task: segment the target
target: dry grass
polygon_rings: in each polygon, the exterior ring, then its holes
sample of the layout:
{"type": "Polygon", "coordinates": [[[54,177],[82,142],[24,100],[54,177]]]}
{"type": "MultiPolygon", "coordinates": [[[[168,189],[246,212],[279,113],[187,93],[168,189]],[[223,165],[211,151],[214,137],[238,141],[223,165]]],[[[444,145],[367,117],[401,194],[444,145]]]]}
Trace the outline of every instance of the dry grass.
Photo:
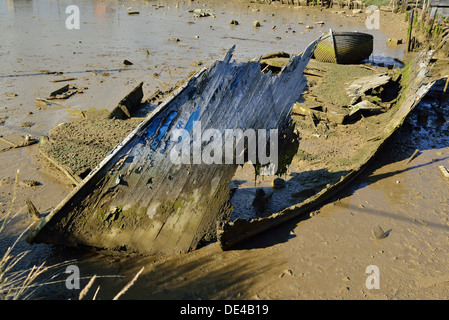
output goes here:
{"type": "MultiPolygon", "coordinates": [[[[17,300],[30,299],[35,291],[36,288],[66,281],[61,280],[46,282],[39,282],[38,277],[51,270],[57,268],[74,263],[74,261],[68,261],[50,266],[45,266],[45,262],[37,266],[35,264],[32,268],[23,270],[15,270],[19,263],[30,251],[20,252],[16,254],[13,253],[15,247],[24,234],[34,226],[36,220],[26,228],[18,237],[12,246],[8,247],[4,254],[0,259],[0,300],[17,300]]],[[[5,216],[0,219],[0,236],[12,214],[17,191],[19,171],[18,169],[15,180],[13,198],[10,206],[5,216]]],[[[81,291],[78,299],[81,300],[85,297],[97,278],[112,277],[121,277],[116,275],[108,276],[100,276],[94,275],[87,284],[81,291]]],[[[124,294],[137,280],[144,269],[143,267],[136,275],[112,300],[116,300],[124,294]]],[[[99,285],[93,296],[93,300],[95,300],[99,291],[100,287],[99,285]]]]}

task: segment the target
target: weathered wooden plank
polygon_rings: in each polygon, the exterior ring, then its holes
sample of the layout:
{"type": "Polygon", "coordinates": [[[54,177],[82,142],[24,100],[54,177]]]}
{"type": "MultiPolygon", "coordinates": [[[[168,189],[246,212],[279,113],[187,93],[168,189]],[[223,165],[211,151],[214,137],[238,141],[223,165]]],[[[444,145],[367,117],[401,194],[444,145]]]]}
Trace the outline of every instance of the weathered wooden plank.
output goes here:
{"type": "Polygon", "coordinates": [[[350,99],[351,97],[350,103],[353,104],[370,89],[374,89],[384,85],[388,83],[391,79],[391,77],[385,74],[379,74],[377,75],[364,77],[356,80],[349,85],[346,90],[350,99]]]}
{"type": "MultiPolygon", "coordinates": [[[[192,154],[188,163],[174,163],[170,156],[177,144],[170,138],[175,129],[184,129],[193,139],[196,133],[202,136],[211,128],[223,136],[226,130],[267,129],[278,129],[285,125],[287,117],[294,103],[305,88],[306,82],[303,72],[313,53],[316,40],[303,53],[293,57],[278,75],[262,73],[259,60],[241,64],[231,60],[233,48],[229,51],[223,61],[217,62],[210,68],[199,73],[171,97],[162,104],[108,155],[28,236],[28,242],[47,242],[72,246],[82,245],[103,249],[150,254],[185,252],[195,248],[201,240],[215,234],[217,225],[224,223],[231,213],[229,201],[229,183],[238,165],[235,160],[226,165],[223,152],[220,162],[211,164],[205,163],[204,158],[195,156],[211,144],[191,142],[192,154]]],[[[220,150],[225,151],[226,138],[219,141],[220,150]]]]}
{"type": "Polygon", "coordinates": [[[139,108],[141,104],[143,96],[142,85],[143,87],[143,82],[142,82],[137,86],[119,102],[117,106],[110,112],[109,118],[114,119],[127,119],[131,117],[139,108]]]}

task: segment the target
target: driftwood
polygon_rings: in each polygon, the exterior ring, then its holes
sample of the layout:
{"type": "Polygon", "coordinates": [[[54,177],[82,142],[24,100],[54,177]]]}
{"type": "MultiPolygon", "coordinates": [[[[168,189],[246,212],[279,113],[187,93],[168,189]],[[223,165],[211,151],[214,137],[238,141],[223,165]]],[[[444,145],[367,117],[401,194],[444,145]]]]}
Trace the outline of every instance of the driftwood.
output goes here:
{"type": "MultiPolygon", "coordinates": [[[[194,249],[202,239],[215,236],[218,226],[228,219],[231,212],[229,201],[229,183],[238,166],[236,162],[229,164],[218,163],[206,164],[195,156],[195,151],[204,145],[193,145],[193,158],[190,163],[174,164],[169,155],[176,144],[170,139],[174,129],[183,129],[192,134],[198,133],[202,134],[208,129],[216,129],[222,133],[227,129],[241,130],[276,129],[284,127],[293,104],[300,96],[307,83],[303,72],[308,63],[318,39],[307,47],[301,54],[292,57],[279,74],[263,73],[259,62],[238,63],[231,60],[233,49],[229,51],[224,60],[216,63],[209,69],[203,69],[160,105],[107,156],[28,236],[28,242],[45,242],[71,246],[87,246],[104,249],[151,254],[184,252],[194,249]]],[[[244,140],[244,136],[236,139],[236,144],[244,140]]]]}
{"type": "Polygon", "coordinates": [[[79,87],[72,85],[68,84],[50,93],[50,96],[46,99],[50,100],[55,99],[66,99],[73,95],[77,93],[82,93],[88,88],[86,87],[79,87]]]}
{"type": "Polygon", "coordinates": [[[35,98],[35,103],[38,108],[45,108],[50,106],[53,104],[63,107],[67,108],[71,108],[68,106],[55,101],[51,101],[46,99],[39,98],[35,98]]]}
{"type": "Polygon", "coordinates": [[[38,142],[38,140],[28,135],[23,136],[18,134],[9,134],[11,135],[4,136],[0,136],[0,152],[8,150],[12,148],[16,148],[25,147],[34,144],[38,142]]]}
{"type": "Polygon", "coordinates": [[[407,160],[404,164],[405,166],[409,164],[418,154],[421,151],[418,149],[417,148],[414,152],[407,160]]]}

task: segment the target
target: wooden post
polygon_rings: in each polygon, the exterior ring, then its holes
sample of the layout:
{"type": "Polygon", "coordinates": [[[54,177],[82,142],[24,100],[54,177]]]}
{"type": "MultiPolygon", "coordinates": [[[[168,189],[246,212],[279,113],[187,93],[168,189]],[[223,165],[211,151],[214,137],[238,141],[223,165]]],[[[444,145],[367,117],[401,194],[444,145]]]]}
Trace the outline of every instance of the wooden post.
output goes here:
{"type": "Polygon", "coordinates": [[[412,45],[411,47],[412,40],[413,18],[414,20],[414,12],[413,8],[410,12],[409,19],[409,24],[407,32],[407,52],[411,52],[412,50],[412,45]]]}

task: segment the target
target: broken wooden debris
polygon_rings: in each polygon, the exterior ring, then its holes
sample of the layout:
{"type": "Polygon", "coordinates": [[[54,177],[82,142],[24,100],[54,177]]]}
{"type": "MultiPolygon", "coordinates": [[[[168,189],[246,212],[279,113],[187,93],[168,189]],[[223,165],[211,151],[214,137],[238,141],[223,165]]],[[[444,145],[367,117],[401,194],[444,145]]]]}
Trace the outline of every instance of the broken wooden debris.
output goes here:
{"type": "Polygon", "coordinates": [[[418,154],[421,151],[418,149],[416,149],[413,153],[407,160],[404,164],[405,166],[409,164],[418,154]]]}
{"type": "Polygon", "coordinates": [[[38,108],[42,108],[44,109],[54,104],[55,105],[61,106],[67,108],[69,108],[69,106],[63,104],[55,101],[51,101],[46,99],[39,98],[35,98],[35,103],[38,108]]]}
{"type": "Polygon", "coordinates": [[[76,80],[77,79],[72,77],[70,78],[63,78],[59,79],[51,80],[52,83],[56,83],[70,81],[76,80]]]}
{"type": "Polygon", "coordinates": [[[288,63],[289,59],[290,58],[280,57],[275,57],[271,58],[265,58],[261,60],[261,66],[263,69],[266,65],[267,66],[278,68],[281,68],[285,66],[288,63]]]}
{"type": "Polygon", "coordinates": [[[364,100],[354,105],[350,106],[350,113],[348,114],[348,118],[352,118],[351,119],[360,114],[365,115],[369,115],[374,113],[378,113],[383,111],[383,108],[374,104],[367,100],[364,100]]]}
{"type": "Polygon", "coordinates": [[[383,108],[372,103],[366,100],[364,100],[356,104],[347,108],[348,110],[347,112],[343,113],[332,110],[330,110],[323,106],[309,107],[297,102],[293,107],[292,112],[296,114],[308,117],[312,120],[314,126],[317,126],[318,122],[323,121],[338,124],[343,124],[350,120],[354,120],[359,119],[361,115],[368,116],[376,113],[383,112],[383,108]]]}
{"type": "Polygon", "coordinates": [[[142,102],[143,94],[142,87],[144,82],[142,82],[137,86],[129,93],[118,103],[117,107],[112,110],[108,118],[113,119],[129,119],[140,107],[142,102]]]}
{"type": "Polygon", "coordinates": [[[351,105],[355,103],[370,90],[373,90],[382,86],[386,85],[392,78],[388,75],[384,73],[372,76],[368,76],[357,79],[350,83],[346,90],[348,95],[350,98],[350,103],[351,105]]]}
{"type": "Polygon", "coordinates": [[[335,111],[330,110],[320,105],[314,107],[310,107],[306,106],[302,103],[296,102],[292,108],[292,112],[296,114],[308,117],[312,120],[314,126],[316,126],[315,121],[326,121],[338,124],[343,124],[348,117],[348,113],[344,114],[339,113],[335,111]]]}
{"type": "Polygon", "coordinates": [[[66,99],[73,95],[77,93],[82,93],[88,88],[86,87],[80,87],[68,84],[50,93],[50,96],[46,99],[50,100],[55,99],[66,99]]]}
{"type": "Polygon", "coordinates": [[[38,140],[34,138],[30,135],[26,135],[24,136],[17,134],[11,134],[4,136],[0,136],[0,152],[8,150],[12,148],[18,148],[28,146],[34,144],[38,142],[38,140]]]}
{"type": "Polygon", "coordinates": [[[41,217],[39,212],[32,202],[28,199],[26,199],[26,203],[28,212],[34,220],[40,220],[41,217]]]}

